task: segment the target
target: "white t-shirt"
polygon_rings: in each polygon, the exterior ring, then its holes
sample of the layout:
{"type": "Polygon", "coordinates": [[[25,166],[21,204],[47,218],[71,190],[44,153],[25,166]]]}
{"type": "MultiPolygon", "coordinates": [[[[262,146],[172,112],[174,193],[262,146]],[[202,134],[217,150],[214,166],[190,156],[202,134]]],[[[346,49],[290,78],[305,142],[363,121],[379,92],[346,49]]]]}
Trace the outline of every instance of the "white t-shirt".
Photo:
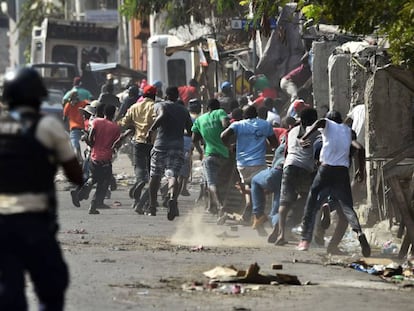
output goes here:
{"type": "Polygon", "coordinates": [[[273,127],[274,123],[277,123],[280,127],[281,122],[281,118],[280,118],[279,114],[276,113],[272,111],[268,111],[266,121],[268,121],[273,127]]]}
{"type": "Polygon", "coordinates": [[[288,136],[288,152],[284,163],[284,167],[292,165],[305,169],[310,172],[314,171],[315,167],[315,163],[313,145],[314,142],[319,133],[319,132],[312,133],[309,138],[311,142],[311,146],[307,148],[304,148],[300,145],[298,135],[300,130],[300,126],[296,126],[289,131],[288,136]]]}
{"type": "MultiPolygon", "coordinates": [[[[74,158],[75,154],[70,142],[68,134],[65,130],[62,122],[55,117],[51,116],[44,116],[39,122],[36,129],[35,137],[47,148],[55,151],[56,159],[58,163],[66,162],[74,158]]],[[[15,214],[29,212],[44,212],[48,207],[48,198],[46,194],[29,193],[17,194],[0,194],[0,214],[15,214]]]]}
{"type": "Polygon", "coordinates": [[[366,105],[362,104],[354,107],[350,113],[349,112],[348,117],[352,118],[353,122],[352,123],[352,130],[354,130],[357,136],[357,141],[362,144],[361,145],[365,147],[365,106],[366,105]]]}
{"type": "Polygon", "coordinates": [[[326,118],[326,124],[322,131],[322,139],[323,143],[320,155],[320,162],[327,165],[334,166],[339,166],[350,167],[350,149],[352,141],[352,131],[350,127],[345,124],[339,124],[326,118]]]}

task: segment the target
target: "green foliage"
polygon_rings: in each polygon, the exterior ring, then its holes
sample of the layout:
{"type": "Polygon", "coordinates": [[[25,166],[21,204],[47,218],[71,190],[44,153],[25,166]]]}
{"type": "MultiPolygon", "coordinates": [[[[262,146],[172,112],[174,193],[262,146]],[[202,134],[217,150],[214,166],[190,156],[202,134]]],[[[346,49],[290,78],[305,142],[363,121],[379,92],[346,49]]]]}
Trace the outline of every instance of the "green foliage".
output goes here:
{"type": "Polygon", "coordinates": [[[163,11],[168,12],[165,22],[166,25],[172,27],[172,28],[189,24],[191,17],[197,22],[203,23],[213,15],[217,17],[220,16],[227,16],[238,15],[240,7],[236,1],[230,0],[172,0],[168,1],[162,0],[124,0],[124,2],[120,9],[121,14],[129,19],[134,18],[141,19],[139,20],[145,19],[151,14],[163,11]]]}
{"type": "Polygon", "coordinates": [[[17,24],[17,28],[19,29],[19,34],[20,38],[31,38],[32,30],[34,26],[39,26],[43,20],[47,17],[60,19],[64,17],[63,0],[60,0],[61,5],[57,5],[52,2],[40,0],[33,0],[31,1],[27,1],[22,5],[20,18],[17,24]]]}
{"type": "Polygon", "coordinates": [[[63,0],[60,0],[60,5],[56,5],[55,3],[47,1],[39,0],[25,1],[21,9],[21,15],[17,24],[17,27],[19,31],[19,40],[24,39],[29,39],[29,45],[25,48],[24,55],[27,62],[30,58],[31,38],[33,26],[40,26],[45,17],[55,18],[59,19],[64,17],[63,0]]]}
{"type": "Polygon", "coordinates": [[[302,10],[306,17],[313,18],[317,21],[327,21],[340,26],[344,30],[357,34],[365,35],[370,34],[378,34],[388,39],[390,46],[390,52],[394,63],[406,66],[414,69],[414,0],[389,0],[385,1],[371,0],[316,0],[303,4],[302,10]]]}
{"type": "Polygon", "coordinates": [[[386,31],[390,45],[390,50],[392,57],[393,62],[414,69],[414,0],[406,2],[400,11],[398,11],[398,19],[394,23],[390,24],[386,31]]]}

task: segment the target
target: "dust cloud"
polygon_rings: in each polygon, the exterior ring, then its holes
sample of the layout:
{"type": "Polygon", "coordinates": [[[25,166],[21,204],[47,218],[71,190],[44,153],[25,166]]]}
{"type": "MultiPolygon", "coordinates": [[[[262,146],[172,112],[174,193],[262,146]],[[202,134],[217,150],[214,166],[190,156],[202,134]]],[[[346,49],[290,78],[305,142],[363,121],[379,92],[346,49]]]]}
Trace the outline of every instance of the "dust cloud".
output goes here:
{"type": "MultiPolygon", "coordinates": [[[[177,221],[177,226],[176,231],[171,238],[171,243],[174,244],[194,246],[211,246],[248,247],[255,247],[267,245],[267,236],[259,236],[257,232],[250,227],[246,227],[236,224],[235,221],[227,221],[225,225],[216,225],[216,217],[205,212],[201,208],[194,207],[192,211],[188,211],[185,215],[179,217],[174,221],[177,221]]],[[[270,234],[270,227],[265,229],[270,234]]]]}

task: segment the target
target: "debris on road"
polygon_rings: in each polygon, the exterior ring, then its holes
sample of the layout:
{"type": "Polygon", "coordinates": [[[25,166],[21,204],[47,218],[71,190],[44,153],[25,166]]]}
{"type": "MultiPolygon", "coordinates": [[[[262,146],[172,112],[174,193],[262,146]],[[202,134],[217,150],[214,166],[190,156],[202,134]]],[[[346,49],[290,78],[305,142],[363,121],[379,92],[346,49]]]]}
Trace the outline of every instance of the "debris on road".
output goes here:
{"type": "Polygon", "coordinates": [[[88,234],[88,233],[85,229],[81,228],[83,229],[73,229],[66,231],[66,233],[71,234],[88,234]]]}
{"type": "Polygon", "coordinates": [[[148,285],[140,282],[135,282],[133,283],[115,284],[108,284],[109,287],[116,287],[125,288],[142,289],[149,289],[152,287],[148,285]]]}
{"type": "Polygon", "coordinates": [[[224,239],[235,238],[239,238],[239,236],[235,235],[230,235],[226,232],[228,231],[225,231],[220,234],[217,234],[216,237],[224,239]]]}
{"type": "Polygon", "coordinates": [[[250,265],[247,271],[237,269],[233,267],[217,267],[209,271],[204,272],[204,275],[219,282],[247,283],[256,284],[271,284],[272,282],[276,282],[279,284],[302,285],[298,279],[295,275],[283,274],[269,275],[259,274],[260,268],[257,263],[255,263],[250,265]]]}
{"type": "Polygon", "coordinates": [[[122,206],[122,203],[119,201],[114,201],[112,204],[112,208],[117,208],[122,206]]]}
{"type": "Polygon", "coordinates": [[[398,283],[404,281],[406,281],[404,285],[411,284],[411,286],[414,286],[414,263],[412,260],[408,260],[401,265],[387,258],[365,258],[358,261],[353,262],[348,266],[358,271],[365,272],[374,275],[378,275],[382,279],[388,282],[398,283]]]}
{"type": "Polygon", "coordinates": [[[278,264],[272,264],[271,266],[272,270],[281,270],[283,269],[283,265],[281,264],[276,263],[278,264]]]}
{"type": "Polygon", "coordinates": [[[190,248],[190,251],[195,252],[203,251],[204,250],[209,250],[203,247],[205,246],[201,245],[200,245],[190,248]]]}
{"type": "Polygon", "coordinates": [[[111,251],[127,251],[127,249],[126,248],[118,247],[112,247],[108,249],[111,251]]]}
{"type": "Polygon", "coordinates": [[[95,262],[106,263],[115,263],[116,261],[117,260],[106,258],[105,258],[101,260],[95,260],[95,262]]]}

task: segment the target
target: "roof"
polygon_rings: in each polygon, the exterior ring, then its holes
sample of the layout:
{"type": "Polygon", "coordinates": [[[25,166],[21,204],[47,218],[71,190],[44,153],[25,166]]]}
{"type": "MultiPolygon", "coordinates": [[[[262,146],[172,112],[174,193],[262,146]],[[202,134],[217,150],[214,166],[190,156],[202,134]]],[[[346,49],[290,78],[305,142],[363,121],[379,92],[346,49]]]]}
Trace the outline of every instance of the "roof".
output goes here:
{"type": "Polygon", "coordinates": [[[91,72],[101,72],[110,73],[119,76],[124,77],[128,77],[133,78],[139,80],[144,79],[147,77],[145,73],[141,71],[137,71],[135,70],[119,64],[117,63],[100,63],[90,62],[87,67],[88,67],[91,72]]]}

